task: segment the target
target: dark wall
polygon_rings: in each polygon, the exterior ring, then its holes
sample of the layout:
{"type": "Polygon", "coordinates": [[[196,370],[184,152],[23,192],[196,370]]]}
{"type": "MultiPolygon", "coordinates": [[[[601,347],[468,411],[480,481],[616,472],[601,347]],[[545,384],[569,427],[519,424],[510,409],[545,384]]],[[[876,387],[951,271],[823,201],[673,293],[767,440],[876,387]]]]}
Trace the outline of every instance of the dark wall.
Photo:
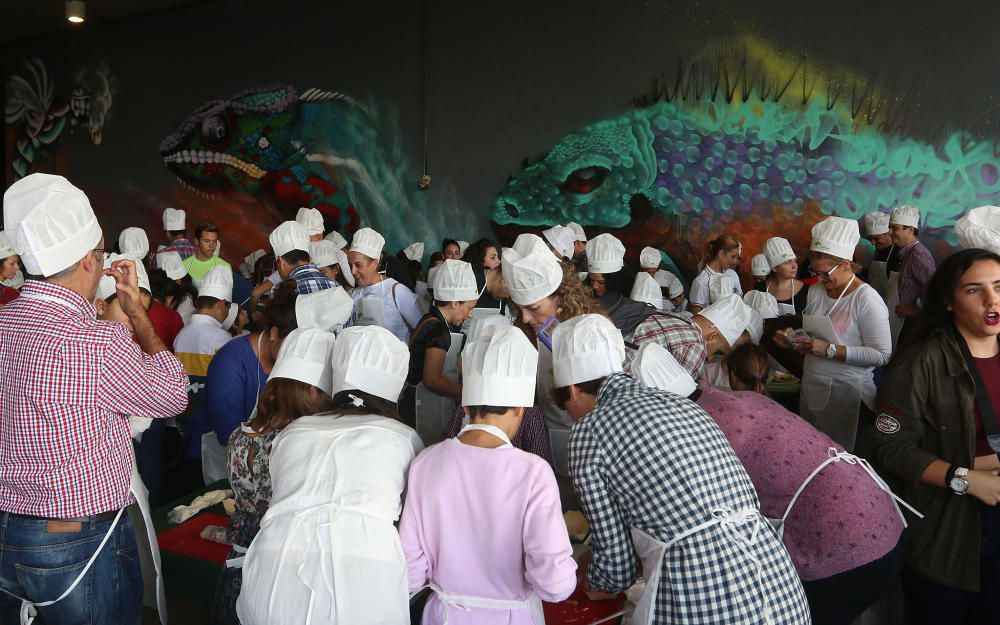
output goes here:
{"type": "MultiPolygon", "coordinates": [[[[678,57],[692,58],[709,43],[736,35],[752,35],[788,57],[803,54],[829,67],[863,75],[879,74],[888,88],[897,90],[940,123],[981,122],[995,114],[1000,6],[990,2],[793,2],[788,0],[712,2],[593,1],[547,2],[519,0],[497,3],[428,1],[430,82],[430,171],[434,177],[428,204],[456,203],[473,217],[455,234],[466,238],[486,229],[487,204],[525,157],[541,155],[567,132],[621,111],[660,74],[673,75],[678,57]]],[[[74,71],[84,64],[106,63],[116,80],[116,93],[101,145],[95,147],[81,135],[61,137],[57,167],[92,195],[110,229],[137,222],[151,224],[179,189],[157,154],[159,143],[196,106],[250,87],[285,80],[302,90],[314,86],[377,99],[398,109],[404,146],[418,172],[422,153],[422,88],[421,7],[418,1],[288,2],[221,0],[108,25],[83,28],[68,35],[11,45],[2,51],[3,76],[16,72],[24,59],[38,56],[55,75],[58,89],[67,90],[74,71]]]]}

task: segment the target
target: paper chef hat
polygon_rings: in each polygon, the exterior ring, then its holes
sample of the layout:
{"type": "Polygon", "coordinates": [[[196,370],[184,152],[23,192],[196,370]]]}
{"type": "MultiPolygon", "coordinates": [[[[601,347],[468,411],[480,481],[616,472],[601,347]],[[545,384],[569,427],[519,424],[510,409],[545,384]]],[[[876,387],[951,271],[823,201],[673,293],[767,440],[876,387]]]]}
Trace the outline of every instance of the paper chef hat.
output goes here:
{"type": "Polygon", "coordinates": [[[574,222],[570,222],[566,226],[574,233],[576,241],[585,242],[587,241],[587,237],[584,230],[580,224],[574,222]]]}
{"type": "Polygon", "coordinates": [[[264,249],[257,249],[245,258],[239,269],[244,278],[250,279],[253,275],[256,263],[261,258],[267,254],[264,249]]]}
{"type": "Polygon", "coordinates": [[[420,262],[422,259],[424,254],[425,246],[423,242],[415,242],[408,246],[404,250],[404,254],[408,260],[420,262]]]}
{"type": "Polygon", "coordinates": [[[551,254],[551,252],[543,239],[537,235],[529,233],[525,233],[518,236],[515,240],[512,248],[522,257],[528,256],[531,252],[540,251],[551,254]]]}
{"type": "Polygon", "coordinates": [[[673,393],[687,399],[697,389],[697,385],[687,370],[681,366],[670,352],[658,343],[646,342],[639,350],[631,366],[631,370],[642,384],[650,388],[654,388],[673,393]]]}
{"type": "Polygon", "coordinates": [[[333,352],[333,384],[331,396],[343,390],[356,389],[395,403],[404,385],[409,365],[409,350],[407,345],[385,328],[374,326],[355,326],[344,329],[338,336],[333,352]]]}
{"type": "Polygon", "coordinates": [[[573,318],[556,326],[553,335],[553,367],[555,388],[559,388],[601,378],[622,371],[625,357],[624,341],[621,333],[606,316],[594,314],[585,314],[573,318]]]}
{"type": "Polygon", "coordinates": [[[354,235],[350,249],[351,252],[360,253],[367,257],[375,260],[379,260],[385,243],[384,237],[376,231],[370,228],[361,228],[354,235]]]}
{"type": "Polygon", "coordinates": [[[230,268],[222,266],[213,266],[204,276],[198,289],[198,297],[212,297],[219,300],[232,301],[233,281],[233,275],[230,268]]]}
{"type": "Polygon", "coordinates": [[[744,303],[759,313],[763,319],[769,319],[779,317],[779,310],[777,301],[775,297],[769,293],[755,290],[751,290],[744,294],[743,299],[744,303]]]}
{"type": "Polygon", "coordinates": [[[574,254],[575,235],[571,229],[561,225],[557,225],[553,227],[543,231],[542,234],[545,239],[560,256],[568,260],[572,259],[574,254]]]}
{"type": "Polygon", "coordinates": [[[163,210],[162,218],[162,222],[164,230],[171,231],[181,231],[185,230],[186,222],[186,211],[172,208],[167,208],[163,210]]]}
{"type": "Polygon", "coordinates": [[[652,276],[645,272],[639,272],[636,277],[630,296],[632,300],[639,302],[647,303],[657,309],[663,309],[663,300],[661,288],[657,281],[652,276]]]}
{"type": "Polygon", "coordinates": [[[553,294],[559,289],[563,278],[563,272],[560,263],[547,248],[543,250],[535,250],[523,258],[515,249],[510,248],[503,250],[502,263],[502,274],[514,302],[520,306],[527,306],[553,294]]]}
{"type": "Polygon", "coordinates": [[[509,318],[502,314],[489,314],[478,316],[474,314],[469,324],[468,337],[468,341],[472,341],[479,340],[489,328],[500,327],[510,327],[512,324],[509,318]]]}
{"type": "MultiPolygon", "coordinates": [[[[103,269],[110,269],[113,263],[120,260],[133,260],[137,277],[137,284],[140,289],[144,289],[147,293],[151,292],[150,283],[147,271],[141,262],[135,261],[124,255],[112,254],[104,262],[103,269]]],[[[102,276],[99,282],[96,298],[104,300],[116,293],[115,280],[112,276],[102,276]]]]}
{"type": "Polygon", "coordinates": [[[446,259],[442,265],[438,266],[435,278],[434,289],[434,299],[440,302],[462,302],[479,299],[479,293],[474,273],[470,263],[463,261],[451,259],[446,259]]]}
{"type": "Polygon", "coordinates": [[[750,307],[746,305],[738,295],[730,295],[701,310],[698,314],[708,320],[716,326],[731,347],[736,344],[743,332],[748,330],[752,320],[750,307]]]}
{"type": "Polygon", "coordinates": [[[796,256],[790,244],[786,239],[779,237],[772,237],[765,242],[764,253],[771,269],[773,269],[785,262],[796,259],[796,256]]]}
{"type": "Polygon", "coordinates": [[[658,270],[654,276],[654,278],[661,288],[668,288],[668,296],[672,299],[677,297],[683,294],[683,285],[679,279],[671,272],[664,270],[658,270]]]}
{"type": "Polygon", "coordinates": [[[298,328],[316,328],[324,331],[331,332],[347,323],[353,311],[353,300],[343,288],[335,287],[308,294],[299,294],[295,301],[295,311],[298,328]]]}
{"type": "Polygon", "coordinates": [[[641,251],[639,259],[641,269],[654,269],[659,267],[662,259],[660,252],[657,248],[647,246],[641,251]]]}
{"type": "Polygon", "coordinates": [[[623,268],[624,262],[625,247],[619,239],[608,233],[604,233],[588,241],[586,247],[588,269],[590,273],[608,274],[617,272],[623,268]]]}
{"type": "Polygon", "coordinates": [[[759,278],[763,278],[769,275],[771,268],[767,258],[765,254],[757,254],[751,258],[751,272],[754,277],[759,278]]]}
{"type": "Polygon", "coordinates": [[[316,387],[328,395],[332,395],[333,375],[333,367],[332,354],[337,340],[333,333],[315,328],[297,328],[288,334],[282,343],[274,365],[269,376],[269,380],[280,378],[296,380],[316,387]]]}
{"type": "Polygon", "coordinates": [[[860,239],[859,229],[857,221],[834,216],[830,216],[815,225],[812,229],[812,238],[810,250],[825,253],[838,258],[853,260],[855,249],[860,239]]]}
{"type": "Polygon", "coordinates": [[[538,355],[537,351],[519,328],[503,325],[490,327],[475,340],[468,343],[462,353],[462,367],[463,373],[462,406],[478,406],[529,407],[534,405],[538,355]]]}
{"type": "Polygon", "coordinates": [[[300,207],[296,213],[295,221],[304,227],[309,236],[320,235],[324,233],[324,224],[323,217],[318,209],[305,207],[300,207]]]}
{"type": "Polygon", "coordinates": [[[908,205],[903,205],[892,210],[890,217],[890,225],[900,225],[910,227],[919,228],[920,218],[920,213],[918,208],[908,205]]]}
{"type": "Polygon", "coordinates": [[[309,235],[306,229],[299,223],[295,221],[285,221],[273,230],[269,236],[269,241],[276,257],[280,257],[293,251],[298,250],[308,254],[310,250],[310,246],[309,235]]]}
{"type": "Polygon", "coordinates": [[[339,263],[341,256],[344,256],[343,251],[336,247],[334,243],[326,240],[311,242],[309,251],[311,262],[318,268],[331,266],[339,263]]]}
{"type": "Polygon", "coordinates": [[[14,250],[19,254],[27,272],[32,275],[48,277],[71,266],[100,244],[102,231],[86,195],[61,176],[36,173],[22,178],[9,187],[4,195],[4,219],[6,231],[14,250]]]}
{"type": "Polygon", "coordinates": [[[184,277],[188,272],[178,252],[174,250],[170,250],[163,252],[159,252],[156,256],[156,261],[157,267],[164,271],[171,280],[178,280],[184,277]]]}
{"type": "Polygon", "coordinates": [[[712,275],[709,282],[709,300],[713,303],[731,295],[738,293],[738,287],[737,280],[734,276],[725,273],[712,275]]]}
{"type": "Polygon", "coordinates": [[[342,249],[348,245],[347,241],[338,231],[333,231],[326,235],[325,240],[332,242],[338,249],[342,249]]]}
{"type": "Polygon", "coordinates": [[[0,259],[4,259],[17,254],[10,241],[4,232],[0,230],[0,259]]]}
{"type": "Polygon", "coordinates": [[[460,256],[463,256],[470,245],[470,242],[460,240],[456,242],[458,243],[460,256]]]}
{"type": "Polygon", "coordinates": [[[873,212],[865,215],[864,220],[866,236],[870,237],[889,233],[890,217],[888,214],[880,212],[873,212]]]}
{"type": "Polygon", "coordinates": [[[149,251],[149,244],[147,234],[143,229],[136,227],[130,227],[123,230],[119,237],[119,248],[122,254],[134,260],[141,261],[145,258],[149,251]]]}
{"type": "Polygon", "coordinates": [[[994,206],[983,206],[972,209],[955,223],[955,232],[960,244],[964,249],[978,248],[985,249],[1000,255],[1000,207],[994,206]]]}

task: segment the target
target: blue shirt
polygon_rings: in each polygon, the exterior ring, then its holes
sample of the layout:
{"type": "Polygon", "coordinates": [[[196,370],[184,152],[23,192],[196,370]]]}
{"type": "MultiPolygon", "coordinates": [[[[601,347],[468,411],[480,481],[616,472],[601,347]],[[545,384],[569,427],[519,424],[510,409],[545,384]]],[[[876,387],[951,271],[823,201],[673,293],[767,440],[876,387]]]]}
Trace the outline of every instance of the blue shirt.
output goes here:
{"type": "Polygon", "coordinates": [[[296,282],[296,289],[298,294],[309,294],[335,287],[338,284],[320,272],[314,264],[308,263],[298,266],[290,272],[289,277],[296,282]]]}
{"type": "Polygon", "coordinates": [[[255,408],[258,397],[268,379],[261,366],[247,335],[233,339],[217,352],[208,369],[208,389],[206,398],[192,416],[191,424],[193,432],[189,456],[200,457],[201,435],[210,432],[215,433],[221,445],[226,446],[232,431],[249,418],[255,408]]]}

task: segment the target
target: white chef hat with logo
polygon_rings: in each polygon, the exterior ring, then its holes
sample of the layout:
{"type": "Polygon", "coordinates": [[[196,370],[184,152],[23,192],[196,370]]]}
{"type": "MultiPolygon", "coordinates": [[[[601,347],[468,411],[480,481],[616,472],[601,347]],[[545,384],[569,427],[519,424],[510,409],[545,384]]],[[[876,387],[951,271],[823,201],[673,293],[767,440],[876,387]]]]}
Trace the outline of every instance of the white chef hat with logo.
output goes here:
{"type": "Polygon", "coordinates": [[[233,275],[231,270],[227,267],[217,265],[210,268],[202,280],[198,288],[198,297],[212,297],[219,300],[232,301],[233,281],[233,275]]]}
{"type": "Polygon", "coordinates": [[[864,220],[866,236],[870,237],[889,233],[890,218],[889,214],[878,212],[871,212],[864,215],[864,220]]]}
{"type": "Polygon", "coordinates": [[[164,230],[171,231],[181,231],[185,230],[186,224],[186,212],[183,210],[171,208],[167,208],[163,210],[162,218],[162,222],[164,230]]]}
{"type": "Polygon", "coordinates": [[[425,244],[422,242],[415,242],[408,246],[404,250],[404,254],[408,260],[420,262],[423,257],[425,249],[425,244]]]}
{"type": "Polygon", "coordinates": [[[126,256],[134,260],[141,261],[145,258],[149,251],[149,243],[147,235],[143,229],[136,227],[130,227],[123,230],[119,237],[119,249],[122,255],[126,256]]]}
{"type": "Polygon", "coordinates": [[[765,242],[764,251],[771,269],[773,269],[785,262],[796,259],[796,256],[790,244],[785,238],[779,237],[772,237],[765,242]]]}
{"type": "Polygon", "coordinates": [[[289,333],[282,343],[268,380],[281,378],[296,380],[314,386],[328,395],[332,395],[333,379],[333,361],[332,356],[337,339],[333,333],[315,328],[297,328],[289,333]]]}
{"type": "Polygon", "coordinates": [[[771,267],[765,254],[757,254],[751,258],[751,272],[754,277],[759,278],[763,278],[769,275],[771,267]]]}
{"type": "Polygon", "coordinates": [[[388,330],[378,325],[346,327],[338,336],[332,355],[333,375],[332,396],[344,390],[356,389],[395,403],[405,383],[409,365],[409,350],[406,344],[388,330]]]}
{"type": "Polygon", "coordinates": [[[657,309],[663,309],[663,300],[661,287],[653,277],[645,272],[639,272],[636,277],[630,296],[632,300],[645,303],[650,305],[657,309]]]}
{"type": "Polygon", "coordinates": [[[351,243],[350,252],[360,253],[369,258],[379,260],[385,243],[384,237],[376,231],[370,228],[361,228],[355,233],[351,243]]]}
{"type": "MultiPolygon", "coordinates": [[[[561,285],[564,275],[560,263],[547,248],[543,250],[535,250],[523,257],[514,248],[508,248],[503,251],[502,262],[502,274],[513,301],[520,306],[529,306],[555,293],[561,285]]],[[[435,298],[437,293],[435,285],[435,298]]]]}
{"type": "Polygon", "coordinates": [[[643,248],[639,257],[640,267],[643,269],[654,269],[658,268],[662,260],[661,252],[656,248],[649,246],[643,248]]]}
{"type": "Polygon", "coordinates": [[[625,354],[624,340],[621,333],[606,316],[595,314],[585,314],[573,318],[556,326],[552,336],[553,346],[553,370],[555,387],[559,388],[601,378],[622,371],[625,354]]]}
{"type": "Polygon", "coordinates": [[[919,228],[920,220],[920,212],[918,208],[910,205],[904,205],[892,209],[890,217],[890,225],[898,225],[910,227],[919,228]]]}
{"type": "Polygon", "coordinates": [[[585,232],[581,225],[575,222],[569,222],[566,226],[574,233],[576,241],[585,242],[587,241],[587,237],[585,232]]]}
{"type": "Polygon", "coordinates": [[[299,294],[295,301],[295,311],[298,328],[316,328],[324,331],[331,332],[347,323],[353,311],[353,300],[343,288],[335,287],[307,294],[299,294]]]}
{"type": "Polygon", "coordinates": [[[720,332],[731,347],[735,345],[744,331],[748,331],[752,319],[751,310],[738,295],[732,294],[706,307],[697,314],[709,320],[720,332]]]}
{"type": "Polygon", "coordinates": [[[48,277],[73,265],[98,246],[102,236],[102,231],[87,196],[63,177],[46,174],[36,173],[25,177],[11,185],[4,194],[4,219],[6,231],[14,250],[19,254],[27,272],[32,275],[48,277]]]}
{"type": "Polygon", "coordinates": [[[560,256],[568,260],[572,259],[574,254],[575,234],[567,227],[561,225],[557,225],[542,232],[544,238],[560,256]]]}
{"type": "Polygon", "coordinates": [[[812,238],[810,250],[825,253],[841,259],[852,260],[860,237],[859,229],[857,221],[834,216],[830,216],[815,225],[812,229],[812,238]]]}
{"type": "Polygon", "coordinates": [[[586,249],[589,273],[611,274],[621,270],[624,265],[625,248],[621,241],[609,233],[605,233],[597,236],[587,242],[586,249]]]}
{"type": "Polygon", "coordinates": [[[338,249],[342,249],[347,247],[348,243],[346,239],[337,231],[332,231],[326,235],[325,240],[332,242],[338,249]]]}
{"type": "Polygon", "coordinates": [[[168,250],[168,251],[156,253],[156,264],[158,268],[164,271],[171,280],[179,280],[189,273],[188,272],[179,253],[175,250],[168,250]]]}
{"type": "Polygon", "coordinates": [[[631,365],[631,371],[644,386],[670,392],[685,398],[689,397],[697,388],[697,384],[686,369],[680,365],[671,353],[660,344],[653,342],[647,342],[642,345],[631,365]]]}
{"type": "Polygon", "coordinates": [[[495,325],[481,333],[477,339],[468,343],[462,351],[462,406],[474,406],[530,407],[534,405],[537,373],[538,352],[520,329],[510,326],[495,325]]]}
{"type": "Polygon", "coordinates": [[[322,214],[318,209],[305,207],[300,207],[296,213],[295,221],[304,227],[309,236],[320,235],[324,233],[324,222],[322,214]]]}
{"type": "Polygon", "coordinates": [[[778,303],[775,297],[769,293],[755,290],[751,290],[744,294],[743,299],[744,303],[759,313],[763,319],[769,319],[779,317],[779,312],[778,303]]]}
{"type": "Polygon", "coordinates": [[[453,259],[446,259],[443,264],[439,266],[436,274],[434,288],[434,299],[440,302],[461,302],[479,299],[479,293],[474,273],[471,264],[467,262],[453,259]]]}
{"type": "Polygon", "coordinates": [[[308,254],[310,250],[310,244],[309,235],[306,229],[299,223],[295,221],[285,221],[273,230],[269,236],[269,241],[276,257],[280,257],[291,252],[296,250],[304,252],[308,254]]]}
{"type": "Polygon", "coordinates": [[[5,232],[0,231],[0,259],[4,259],[17,254],[5,232]]]}
{"type": "Polygon", "coordinates": [[[1000,255],[1000,207],[994,206],[982,206],[971,210],[960,218],[955,224],[954,229],[960,244],[964,249],[978,248],[985,249],[1000,255]]]}

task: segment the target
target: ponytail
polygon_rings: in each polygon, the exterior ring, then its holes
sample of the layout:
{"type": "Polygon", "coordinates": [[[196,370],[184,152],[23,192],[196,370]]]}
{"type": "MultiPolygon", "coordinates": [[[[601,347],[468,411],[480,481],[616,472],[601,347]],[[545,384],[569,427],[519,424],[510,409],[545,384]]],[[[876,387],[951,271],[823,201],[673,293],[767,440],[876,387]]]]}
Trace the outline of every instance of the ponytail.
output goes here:
{"type": "Polygon", "coordinates": [[[770,363],[767,351],[762,347],[748,342],[735,348],[729,352],[726,361],[730,374],[743,386],[752,391],[763,395],[768,396],[766,385],[770,372],[770,363]]]}
{"type": "Polygon", "coordinates": [[[706,242],[703,248],[702,266],[706,266],[717,257],[720,253],[724,251],[728,252],[740,248],[740,243],[732,234],[723,234],[716,238],[706,242]]]}

